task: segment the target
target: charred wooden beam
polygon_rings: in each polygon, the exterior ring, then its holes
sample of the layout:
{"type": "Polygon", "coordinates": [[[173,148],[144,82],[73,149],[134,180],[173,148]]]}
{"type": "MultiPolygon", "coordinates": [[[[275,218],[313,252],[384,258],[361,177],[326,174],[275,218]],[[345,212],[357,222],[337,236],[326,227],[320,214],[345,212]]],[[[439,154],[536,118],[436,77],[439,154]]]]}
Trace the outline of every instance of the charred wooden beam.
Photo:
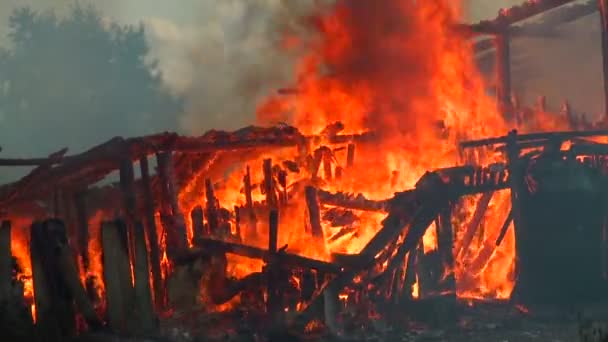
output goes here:
{"type": "MultiPolygon", "coordinates": [[[[255,247],[205,238],[198,241],[197,247],[189,250],[184,250],[181,256],[176,259],[176,263],[186,262],[196,256],[204,255],[210,251],[216,251],[226,253],[234,254],[256,259],[267,260],[271,260],[271,255],[269,251],[255,247]]],[[[294,267],[298,267],[306,269],[313,269],[328,273],[336,273],[340,272],[341,266],[332,263],[316,260],[285,252],[281,252],[280,258],[283,265],[294,267]]]]}
{"type": "Polygon", "coordinates": [[[150,247],[150,261],[152,277],[152,283],[154,290],[154,303],[158,309],[164,307],[164,287],[161,269],[161,260],[159,240],[157,234],[156,220],[155,215],[156,211],[152,191],[148,157],[143,157],[139,159],[142,185],[142,194],[144,207],[146,227],[146,233],[150,247]]]}
{"type": "Polygon", "coordinates": [[[0,303],[7,303],[11,295],[13,266],[11,250],[11,221],[2,221],[0,228],[0,303]]]}
{"type": "Polygon", "coordinates": [[[154,312],[151,298],[151,294],[149,278],[150,276],[148,264],[148,253],[146,245],[146,241],[144,228],[142,222],[136,222],[134,231],[135,253],[134,267],[135,284],[134,288],[135,298],[135,308],[138,319],[137,330],[145,334],[149,334],[156,329],[156,319],[154,312]]]}
{"type": "Polygon", "coordinates": [[[308,217],[311,229],[311,233],[313,237],[318,238],[324,238],[323,230],[321,224],[321,218],[318,198],[317,193],[317,188],[308,185],[305,189],[305,195],[308,211],[308,217]]]}
{"type": "Polygon", "coordinates": [[[463,237],[456,246],[454,250],[456,257],[458,257],[462,254],[465,256],[478,228],[481,223],[488,208],[490,202],[495,192],[487,192],[483,194],[476,207],[472,217],[468,224],[463,237]]]}
{"type": "Polygon", "coordinates": [[[377,211],[382,212],[387,210],[388,204],[387,200],[382,201],[370,200],[366,199],[362,194],[355,196],[351,194],[339,192],[340,193],[333,193],[319,189],[317,190],[318,199],[320,203],[349,209],[367,211],[377,211]]]}
{"type": "Polygon", "coordinates": [[[131,330],[133,307],[134,291],[132,284],[126,228],[120,221],[102,223],[101,232],[103,255],[103,268],[106,298],[107,304],[107,315],[108,323],[111,329],[118,332],[127,332],[131,330]]]}

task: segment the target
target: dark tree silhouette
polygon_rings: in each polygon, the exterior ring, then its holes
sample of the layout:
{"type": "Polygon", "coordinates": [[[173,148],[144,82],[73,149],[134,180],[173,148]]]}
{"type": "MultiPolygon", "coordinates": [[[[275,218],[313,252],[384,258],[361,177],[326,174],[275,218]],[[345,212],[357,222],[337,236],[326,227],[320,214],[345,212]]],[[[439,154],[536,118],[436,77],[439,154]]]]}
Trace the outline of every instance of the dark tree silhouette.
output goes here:
{"type": "Polygon", "coordinates": [[[118,135],[129,136],[176,129],[177,114],[181,112],[182,101],[171,95],[164,87],[155,61],[150,61],[148,56],[149,50],[143,27],[123,26],[105,21],[93,7],[85,7],[75,4],[66,17],[59,17],[50,12],[38,13],[28,8],[16,9],[10,18],[10,46],[0,52],[0,143],[5,149],[6,154],[42,154],[64,147],[70,147],[72,152],[84,149],[118,135]]]}

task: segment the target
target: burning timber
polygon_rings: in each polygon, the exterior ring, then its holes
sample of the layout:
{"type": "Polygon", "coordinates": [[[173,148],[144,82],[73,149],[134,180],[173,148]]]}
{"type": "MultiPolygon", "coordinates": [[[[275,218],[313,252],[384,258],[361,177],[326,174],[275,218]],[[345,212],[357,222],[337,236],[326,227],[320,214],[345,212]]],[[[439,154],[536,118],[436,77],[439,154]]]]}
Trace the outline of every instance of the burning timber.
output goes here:
{"type": "Polygon", "coordinates": [[[461,143],[463,156],[478,148],[500,152],[504,160],[487,166],[466,165],[427,171],[410,190],[396,190],[391,198],[378,199],[332,190],[357,164],[356,150],[374,142],[374,133],[343,135],[338,122],[314,136],[305,136],[290,126],[268,128],[250,127],[234,132],[213,131],[195,139],[168,133],[132,139],[115,138],[80,155],[67,156],[65,149],[46,158],[28,160],[2,159],[3,165],[34,165],[34,169],[21,180],[1,187],[4,220],[0,234],[5,253],[0,255],[0,293],[4,307],[1,318],[21,317],[15,336],[43,336],[48,340],[63,340],[84,332],[109,331],[123,335],[153,336],[159,332],[159,319],[171,312],[190,312],[197,306],[212,312],[244,310],[252,321],[271,319],[274,331],[297,327],[308,332],[321,319],[330,331],[342,331],[345,313],[368,317],[371,309],[389,318],[396,307],[403,307],[416,317],[454,318],[458,298],[464,300],[509,233],[514,234],[517,242],[513,279],[517,279],[511,300],[523,304],[574,302],[603,299],[607,270],[604,234],[608,199],[605,195],[607,146],[595,138],[608,136],[608,130],[520,134],[514,131],[505,136],[461,143]],[[484,233],[487,212],[493,197],[506,190],[511,192],[511,207],[494,235],[484,233]],[[356,252],[323,251],[337,242],[353,240],[363,233],[361,221],[370,215],[381,218],[377,227],[356,252]],[[221,175],[236,163],[244,168],[237,201],[227,200],[221,175]],[[27,255],[19,255],[12,237],[29,230],[27,255]],[[479,198],[470,218],[458,219],[464,198],[479,198]],[[313,251],[290,245],[285,233],[294,235],[293,224],[313,251]],[[94,184],[114,170],[119,170],[120,182],[99,187],[94,184]],[[267,159],[268,151],[295,150],[284,159],[267,159]],[[147,162],[149,154],[157,157],[155,173],[147,162]],[[430,232],[436,240],[430,251],[425,241],[430,232]],[[299,223],[288,220],[295,212],[304,212],[299,223]],[[34,222],[29,227],[12,224],[25,218],[34,222]],[[136,180],[133,162],[139,164],[141,178],[136,180]],[[579,203],[587,203],[585,211],[573,213],[579,203]],[[580,263],[594,266],[592,271],[575,266],[580,263]],[[538,241],[546,241],[545,250],[538,250],[538,241]],[[571,249],[573,253],[559,254],[558,250],[571,249]],[[239,273],[242,265],[254,265],[239,273]],[[259,170],[252,165],[258,159],[259,170]]]}

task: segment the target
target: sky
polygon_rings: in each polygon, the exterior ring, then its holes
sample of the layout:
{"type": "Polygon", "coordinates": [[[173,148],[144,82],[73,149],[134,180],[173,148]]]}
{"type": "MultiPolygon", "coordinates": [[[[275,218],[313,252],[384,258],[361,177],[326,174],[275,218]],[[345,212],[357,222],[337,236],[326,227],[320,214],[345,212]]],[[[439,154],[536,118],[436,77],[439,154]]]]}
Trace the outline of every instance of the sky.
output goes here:
{"type": "MultiPolygon", "coordinates": [[[[295,18],[307,11],[314,2],[327,0],[108,0],[100,1],[80,0],[81,4],[94,3],[103,16],[124,24],[144,23],[151,48],[151,58],[157,59],[165,81],[171,90],[186,99],[185,115],[181,115],[180,132],[187,134],[200,134],[212,128],[233,129],[253,123],[255,104],[262,97],[289,82],[292,75],[291,59],[273,49],[280,36],[280,29],[295,25],[295,18]]],[[[602,109],[599,44],[599,24],[596,18],[588,18],[562,28],[562,37],[553,40],[521,39],[513,43],[513,58],[525,60],[527,70],[535,70],[534,74],[513,72],[515,91],[525,94],[524,98],[529,102],[539,95],[546,95],[550,105],[556,106],[565,98],[569,99],[575,110],[596,113],[602,109]]],[[[27,5],[40,11],[53,10],[61,14],[75,0],[0,0],[0,45],[6,44],[7,20],[13,8],[27,5]]],[[[495,17],[499,9],[520,3],[524,0],[467,0],[465,5],[466,21],[472,22],[495,17]]]]}

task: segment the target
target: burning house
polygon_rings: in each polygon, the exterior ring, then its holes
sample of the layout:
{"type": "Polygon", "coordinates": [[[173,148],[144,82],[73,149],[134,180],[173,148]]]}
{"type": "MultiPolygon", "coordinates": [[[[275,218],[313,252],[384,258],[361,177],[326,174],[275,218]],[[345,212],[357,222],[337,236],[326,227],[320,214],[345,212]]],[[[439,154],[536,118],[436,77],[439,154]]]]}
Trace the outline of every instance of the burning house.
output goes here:
{"type": "Polygon", "coordinates": [[[421,306],[431,307],[434,319],[454,319],[460,302],[499,301],[520,305],[576,303],[604,299],[608,271],[606,231],[606,163],[608,131],[600,124],[574,125],[570,111],[560,116],[521,107],[511,100],[508,59],[509,25],[569,2],[547,0],[529,2],[503,12],[496,20],[458,27],[451,8],[442,0],[427,4],[388,1],[375,17],[368,2],[340,4],[317,19],[318,34],[311,50],[299,66],[296,86],[268,98],[258,109],[259,122],[291,122],[272,126],[251,126],[232,132],[212,130],[196,138],[167,133],[131,138],[114,138],[81,154],[69,155],[65,149],[38,159],[0,159],[0,166],[33,166],[32,171],[20,180],[0,187],[0,209],[4,220],[0,230],[0,293],[3,323],[18,320],[25,337],[57,341],[88,331],[110,330],[124,335],[153,335],[168,317],[239,312],[239,321],[272,323],[273,330],[292,328],[307,333],[324,328],[334,333],[345,330],[349,319],[417,319],[421,306]],[[497,106],[477,72],[469,37],[478,33],[498,35],[499,81],[497,106]],[[359,26],[362,19],[392,24],[380,32],[359,26]],[[102,185],[98,183],[116,173],[120,182],[102,185]],[[317,71],[324,66],[332,71],[320,76],[317,71]],[[423,52],[414,47],[428,42],[423,52]]]}

